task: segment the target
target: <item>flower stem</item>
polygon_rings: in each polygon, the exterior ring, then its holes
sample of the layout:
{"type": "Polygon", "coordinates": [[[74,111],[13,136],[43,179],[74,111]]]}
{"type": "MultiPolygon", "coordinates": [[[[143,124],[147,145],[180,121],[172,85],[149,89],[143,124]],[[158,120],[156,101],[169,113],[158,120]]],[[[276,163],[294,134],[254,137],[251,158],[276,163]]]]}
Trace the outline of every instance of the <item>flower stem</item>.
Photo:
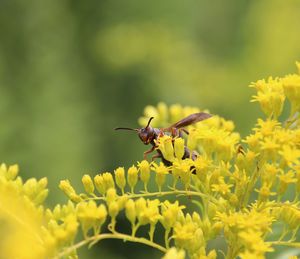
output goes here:
{"type": "Polygon", "coordinates": [[[81,247],[90,243],[96,244],[95,243],[105,239],[120,239],[126,241],[140,243],[150,246],[159,250],[164,253],[168,250],[164,247],[147,239],[140,237],[134,237],[126,234],[116,233],[107,233],[101,234],[91,237],[88,238],[72,246],[67,248],[52,259],[57,259],[62,258],[67,255],[71,253],[73,251],[81,247]]]}

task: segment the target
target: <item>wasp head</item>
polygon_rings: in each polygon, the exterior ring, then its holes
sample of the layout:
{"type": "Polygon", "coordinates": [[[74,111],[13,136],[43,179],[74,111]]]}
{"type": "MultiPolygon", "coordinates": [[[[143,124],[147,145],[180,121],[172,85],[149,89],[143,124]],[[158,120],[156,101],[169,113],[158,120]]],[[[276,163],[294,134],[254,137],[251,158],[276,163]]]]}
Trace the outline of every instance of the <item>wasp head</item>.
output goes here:
{"type": "Polygon", "coordinates": [[[155,134],[154,129],[150,126],[146,126],[148,127],[142,128],[139,130],[138,135],[142,142],[146,145],[147,145],[155,138],[155,134]]]}
{"type": "Polygon", "coordinates": [[[126,130],[135,131],[137,132],[139,137],[144,144],[147,145],[155,138],[155,132],[154,127],[153,129],[150,125],[151,120],[155,117],[151,117],[148,122],[146,127],[145,128],[137,129],[132,128],[122,127],[115,128],[115,130],[126,130]]]}

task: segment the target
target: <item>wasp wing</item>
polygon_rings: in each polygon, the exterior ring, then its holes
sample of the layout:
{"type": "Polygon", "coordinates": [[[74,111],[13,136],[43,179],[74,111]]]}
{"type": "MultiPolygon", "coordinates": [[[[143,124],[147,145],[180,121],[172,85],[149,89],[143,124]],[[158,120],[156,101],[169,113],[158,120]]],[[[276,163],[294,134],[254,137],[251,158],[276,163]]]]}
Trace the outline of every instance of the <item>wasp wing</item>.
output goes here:
{"type": "Polygon", "coordinates": [[[188,116],[177,122],[173,124],[164,130],[169,130],[173,128],[179,129],[196,123],[198,122],[209,118],[213,116],[212,115],[207,113],[201,112],[197,113],[195,113],[188,116]]]}

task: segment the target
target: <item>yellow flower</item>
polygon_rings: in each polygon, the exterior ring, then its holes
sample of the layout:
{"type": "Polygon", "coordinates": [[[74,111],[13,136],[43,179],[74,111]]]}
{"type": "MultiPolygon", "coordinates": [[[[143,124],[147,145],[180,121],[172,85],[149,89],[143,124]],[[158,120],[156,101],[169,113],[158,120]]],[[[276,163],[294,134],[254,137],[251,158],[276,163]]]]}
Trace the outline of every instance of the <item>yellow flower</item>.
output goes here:
{"type": "Polygon", "coordinates": [[[127,180],[128,183],[131,189],[131,193],[134,193],[134,188],[136,185],[138,181],[138,170],[134,165],[132,166],[128,169],[127,180]]]}
{"type": "Polygon", "coordinates": [[[112,174],[110,172],[106,172],[102,174],[104,186],[105,186],[105,191],[106,191],[110,188],[114,188],[115,186],[115,185],[112,174]]]}
{"type": "Polygon", "coordinates": [[[230,193],[230,189],[233,185],[234,184],[229,184],[225,183],[224,179],[223,177],[219,177],[218,182],[218,184],[212,184],[212,190],[213,192],[217,192],[219,193],[223,196],[225,196],[230,193]]]}
{"type": "Polygon", "coordinates": [[[262,181],[264,184],[268,184],[268,185],[272,186],[273,182],[277,179],[276,177],[278,173],[282,171],[278,166],[274,164],[271,164],[265,163],[261,170],[261,175],[262,181]]]}
{"type": "Polygon", "coordinates": [[[259,133],[254,133],[256,134],[251,134],[246,137],[242,142],[247,143],[250,149],[256,152],[258,151],[260,145],[260,141],[262,137],[263,136],[259,133]]]}
{"type": "Polygon", "coordinates": [[[162,259],[185,259],[185,251],[181,249],[179,250],[178,251],[176,247],[169,248],[167,252],[162,259]]]}
{"type": "Polygon", "coordinates": [[[143,183],[144,183],[144,187],[147,192],[147,185],[150,179],[150,165],[148,161],[144,160],[140,162],[138,162],[138,165],[140,173],[140,177],[143,183]]]}
{"type": "Polygon", "coordinates": [[[191,179],[191,173],[192,175],[191,168],[192,164],[193,166],[193,161],[190,159],[186,159],[182,160],[175,160],[173,163],[173,168],[172,173],[173,177],[178,178],[180,178],[184,185],[184,186],[186,190],[189,186],[191,179]]]}
{"type": "Polygon", "coordinates": [[[300,221],[300,211],[298,207],[294,205],[288,204],[290,203],[284,203],[280,209],[279,218],[288,224],[289,228],[293,230],[298,227],[299,227],[300,221]]]}
{"type": "Polygon", "coordinates": [[[184,155],[185,151],[184,140],[181,138],[175,138],[174,143],[174,147],[175,157],[178,159],[182,159],[184,155]]]}
{"type": "Polygon", "coordinates": [[[198,251],[204,246],[205,242],[202,229],[198,226],[195,222],[186,220],[184,223],[181,223],[177,222],[174,227],[173,229],[174,233],[172,237],[174,238],[176,246],[179,247],[183,248],[187,250],[192,254],[198,251]]]}
{"type": "Polygon", "coordinates": [[[91,200],[87,202],[82,202],[78,203],[76,208],[77,214],[77,216],[81,224],[83,231],[83,232],[86,237],[88,232],[92,227],[94,230],[94,234],[98,234],[102,225],[105,221],[107,216],[107,211],[106,207],[102,204],[101,203],[98,207],[95,201],[91,200]]]}
{"type": "Polygon", "coordinates": [[[240,231],[239,236],[243,245],[245,248],[245,250],[252,254],[253,258],[256,258],[256,256],[263,256],[266,252],[270,252],[274,250],[271,246],[271,245],[264,242],[263,239],[263,233],[250,229],[246,230],[248,231],[240,231]]]}
{"type": "Polygon", "coordinates": [[[173,144],[173,138],[169,136],[165,135],[163,136],[158,138],[156,142],[157,148],[158,149],[160,150],[162,154],[165,159],[171,162],[175,160],[175,156],[173,144]]]}
{"type": "Polygon", "coordinates": [[[261,137],[265,137],[272,136],[274,133],[274,131],[280,128],[281,124],[276,120],[267,119],[267,120],[258,119],[257,122],[257,127],[253,129],[255,130],[255,131],[260,133],[263,136],[261,137]]]}
{"type": "Polygon", "coordinates": [[[279,175],[279,180],[280,184],[279,185],[278,192],[279,194],[283,194],[286,190],[289,184],[297,182],[297,178],[296,180],[294,172],[290,170],[287,173],[279,175]]]}
{"type": "Polygon", "coordinates": [[[300,110],[300,75],[294,74],[292,75],[288,75],[286,76],[282,79],[284,92],[286,96],[289,100],[291,103],[291,114],[294,114],[295,112],[300,110]]]}
{"type": "Polygon", "coordinates": [[[75,190],[74,189],[71,185],[69,181],[70,180],[64,180],[60,181],[59,187],[69,198],[71,200],[77,203],[78,202],[82,201],[81,200],[80,196],[76,194],[75,190]]]}
{"type": "Polygon", "coordinates": [[[207,173],[208,175],[208,169],[209,171],[211,166],[212,168],[212,160],[205,156],[199,155],[194,162],[193,165],[195,168],[197,177],[202,181],[204,181],[206,177],[207,173]]]}
{"type": "Polygon", "coordinates": [[[175,203],[171,203],[167,200],[161,204],[161,211],[162,217],[160,218],[160,222],[161,222],[165,229],[169,229],[172,227],[173,227],[177,220],[179,213],[180,212],[186,207],[184,206],[179,206],[179,204],[177,200],[175,203]]]}
{"type": "Polygon", "coordinates": [[[13,258],[34,259],[47,258],[51,256],[53,252],[52,247],[47,248],[42,234],[43,219],[39,211],[27,197],[16,191],[11,183],[0,180],[0,211],[1,231],[0,229],[1,237],[0,243],[1,251],[1,258],[13,258]]]}
{"type": "Polygon", "coordinates": [[[242,231],[246,231],[250,230],[259,231],[264,234],[271,231],[271,226],[274,219],[271,215],[269,210],[257,211],[254,205],[250,210],[246,210],[242,211],[225,213],[217,212],[215,219],[222,222],[224,225],[225,235],[229,238],[231,236],[241,232],[242,231]]]}
{"type": "Polygon", "coordinates": [[[86,174],[82,177],[82,181],[85,191],[87,192],[85,193],[92,194],[94,193],[94,186],[93,182],[91,178],[88,174],[86,174]]]}
{"type": "Polygon", "coordinates": [[[277,195],[276,194],[276,192],[271,192],[270,187],[270,186],[265,183],[260,189],[255,189],[255,191],[259,193],[259,200],[261,201],[265,201],[271,196],[277,195]]]}
{"type": "Polygon", "coordinates": [[[102,195],[104,195],[106,191],[106,188],[103,177],[103,176],[99,174],[94,177],[94,181],[97,191],[102,195]]]}
{"type": "Polygon", "coordinates": [[[282,161],[283,165],[281,166],[285,166],[287,165],[291,167],[292,165],[297,163],[299,158],[300,158],[300,150],[294,147],[288,146],[289,145],[284,145],[279,153],[282,157],[282,161]]]}
{"type": "Polygon", "coordinates": [[[273,79],[272,77],[269,77],[267,81],[263,80],[260,80],[255,83],[253,83],[249,86],[256,88],[258,94],[252,97],[254,98],[250,101],[252,102],[256,102],[256,101],[260,103],[262,110],[268,117],[272,116],[276,118],[279,117],[282,111],[285,98],[285,96],[283,90],[282,83],[281,79],[277,78],[273,79]]]}
{"type": "Polygon", "coordinates": [[[137,215],[138,220],[141,225],[150,224],[156,224],[161,217],[159,210],[160,201],[157,199],[153,200],[147,200],[146,207],[141,211],[137,215]]]}
{"type": "Polygon", "coordinates": [[[117,186],[121,189],[122,193],[124,193],[124,189],[126,185],[126,183],[125,172],[124,167],[119,167],[115,170],[114,171],[115,175],[115,179],[117,186]]]}
{"type": "Polygon", "coordinates": [[[156,172],[155,179],[156,182],[158,186],[160,192],[162,187],[165,182],[166,175],[170,174],[169,173],[169,169],[171,168],[166,167],[161,161],[159,165],[158,165],[154,163],[152,166],[152,169],[156,172]]]}
{"type": "Polygon", "coordinates": [[[133,225],[135,224],[136,218],[136,213],[135,204],[133,200],[131,199],[130,199],[126,202],[125,209],[125,214],[127,218],[131,223],[133,225]]]}
{"type": "Polygon", "coordinates": [[[218,140],[217,139],[216,151],[219,160],[228,161],[232,158],[235,153],[236,149],[236,145],[238,142],[240,138],[239,134],[235,133],[230,133],[232,134],[220,134],[218,140]]]}
{"type": "Polygon", "coordinates": [[[267,137],[269,138],[264,138],[264,140],[260,142],[262,154],[263,154],[265,159],[267,160],[271,159],[269,160],[275,161],[277,158],[278,152],[280,148],[280,145],[275,142],[273,138],[267,137]]]}

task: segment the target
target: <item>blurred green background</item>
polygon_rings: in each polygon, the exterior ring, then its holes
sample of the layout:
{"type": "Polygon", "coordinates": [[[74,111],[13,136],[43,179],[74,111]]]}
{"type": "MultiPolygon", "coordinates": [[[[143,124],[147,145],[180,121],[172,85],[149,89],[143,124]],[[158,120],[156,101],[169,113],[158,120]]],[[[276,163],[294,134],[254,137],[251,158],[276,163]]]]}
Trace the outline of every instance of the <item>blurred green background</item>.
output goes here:
{"type": "MultiPolygon", "coordinates": [[[[247,86],[253,81],[270,76],[279,76],[297,71],[293,63],[300,58],[300,2],[296,0],[250,1],[243,0],[221,1],[181,1],[177,0],[153,1],[122,0],[108,1],[90,0],[82,1],[60,0],[0,0],[0,114],[1,118],[0,137],[0,157],[3,162],[19,164],[24,178],[48,176],[50,195],[48,201],[50,205],[66,200],[58,188],[59,180],[67,178],[76,186],[80,186],[81,176],[85,173],[94,174],[111,170],[121,165],[128,166],[141,159],[145,147],[134,134],[113,131],[113,127],[122,126],[136,127],[138,117],[142,114],[144,106],[162,101],[168,104],[178,103],[208,109],[213,113],[235,121],[238,130],[244,136],[250,131],[260,113],[257,105],[248,103],[252,92],[247,86]]],[[[82,258],[159,258],[160,254],[151,249],[117,241],[107,241],[88,252],[81,251],[82,258]]]]}

